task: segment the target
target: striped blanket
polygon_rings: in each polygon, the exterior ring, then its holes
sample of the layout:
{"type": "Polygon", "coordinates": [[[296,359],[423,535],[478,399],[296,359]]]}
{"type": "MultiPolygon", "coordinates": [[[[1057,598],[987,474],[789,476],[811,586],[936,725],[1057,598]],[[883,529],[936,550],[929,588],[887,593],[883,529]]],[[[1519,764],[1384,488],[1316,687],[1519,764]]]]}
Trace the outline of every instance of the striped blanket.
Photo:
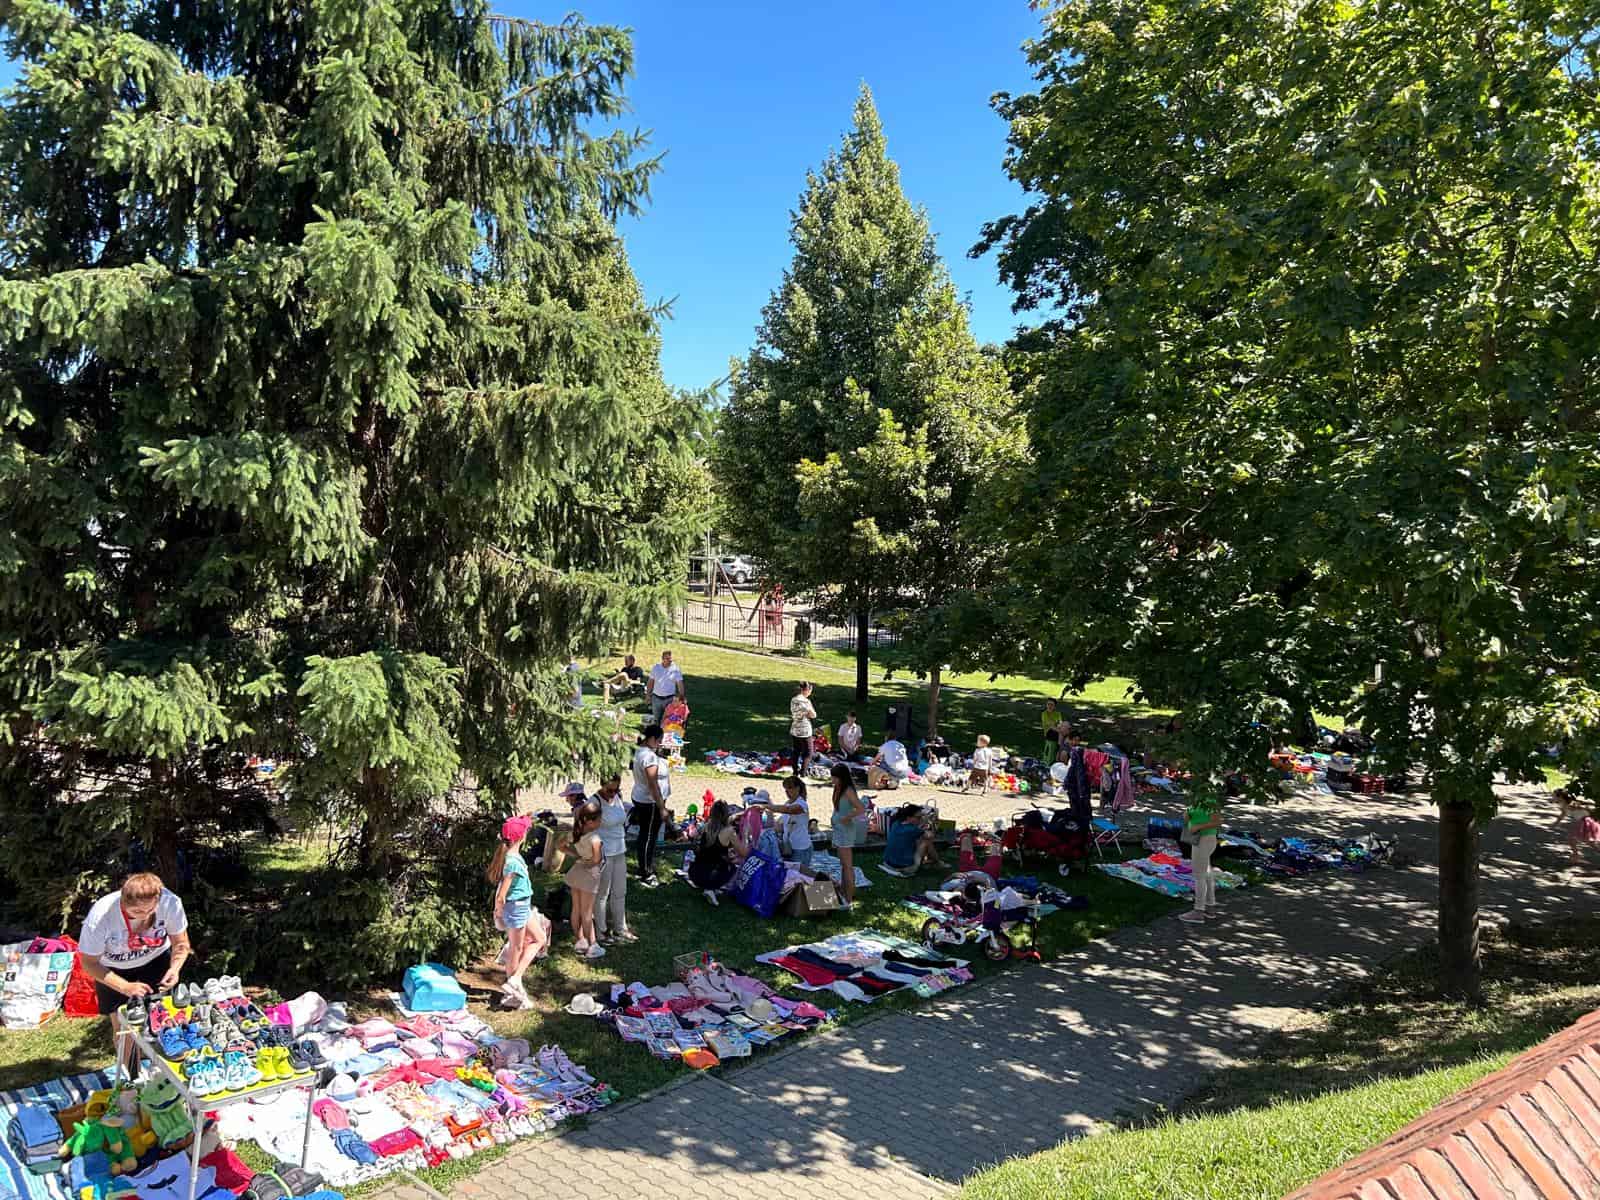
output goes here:
{"type": "Polygon", "coordinates": [[[43,1176],[33,1174],[19,1161],[11,1148],[10,1125],[18,1108],[24,1103],[41,1103],[55,1111],[83,1102],[93,1091],[110,1087],[111,1073],[103,1071],[58,1078],[35,1086],[0,1093],[0,1141],[0,1200],[69,1200],[64,1185],[64,1177],[59,1175],[43,1176]]]}

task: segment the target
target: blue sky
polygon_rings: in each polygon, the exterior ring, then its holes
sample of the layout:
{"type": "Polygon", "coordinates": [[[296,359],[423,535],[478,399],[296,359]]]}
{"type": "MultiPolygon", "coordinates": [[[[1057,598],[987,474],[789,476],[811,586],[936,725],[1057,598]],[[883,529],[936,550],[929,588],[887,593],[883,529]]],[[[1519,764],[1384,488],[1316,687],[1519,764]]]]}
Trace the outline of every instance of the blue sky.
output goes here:
{"type": "MultiPolygon", "coordinates": [[[[789,261],[788,222],[808,168],[818,164],[846,130],[859,83],[871,85],[908,197],[925,208],[959,291],[970,297],[975,332],[981,340],[1002,341],[1016,324],[991,256],[975,261],[966,257],[984,221],[1019,209],[1023,196],[1002,171],[1006,127],[988,105],[994,91],[1027,91],[1031,81],[1020,46],[1039,26],[1025,0],[817,0],[797,5],[727,0],[590,0],[582,9],[588,19],[633,27],[638,74],[631,89],[635,116],[666,155],[646,216],[624,230],[633,266],[649,296],[673,301],[673,316],[664,329],[663,364],[668,381],[682,387],[703,387],[725,374],[729,357],[749,351],[762,308],[789,261]]],[[[512,7],[531,16],[533,5],[512,7]]]]}
{"type": "MultiPolygon", "coordinates": [[[[1020,46],[1039,26],[1026,0],[822,0],[789,5],[765,0],[584,0],[571,4],[591,20],[634,29],[637,71],[631,90],[635,124],[652,132],[654,150],[667,152],[647,213],[623,228],[635,270],[651,300],[672,300],[672,316],[664,328],[663,366],[669,383],[686,388],[704,387],[726,374],[728,358],[748,352],[764,305],[789,259],[788,221],[808,168],[817,165],[845,132],[860,82],[871,85],[907,195],[925,208],[957,287],[972,303],[974,332],[983,341],[1002,341],[1016,324],[991,256],[975,261],[966,257],[984,221],[1019,209],[1023,197],[1002,171],[1006,128],[988,105],[994,91],[1027,91],[1031,82],[1020,46]]],[[[501,11],[550,20],[567,11],[522,0],[502,0],[501,11]]],[[[11,64],[0,63],[0,85],[11,80],[11,64]]]]}

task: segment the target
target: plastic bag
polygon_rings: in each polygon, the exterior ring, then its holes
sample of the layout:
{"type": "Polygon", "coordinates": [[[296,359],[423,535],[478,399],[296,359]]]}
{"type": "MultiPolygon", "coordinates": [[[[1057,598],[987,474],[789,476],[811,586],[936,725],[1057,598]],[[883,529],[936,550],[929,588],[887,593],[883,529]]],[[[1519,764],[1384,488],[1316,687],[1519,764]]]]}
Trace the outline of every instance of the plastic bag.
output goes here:
{"type": "Polygon", "coordinates": [[[778,905],[786,872],[781,863],[758,852],[750,855],[744,860],[729,889],[735,900],[765,918],[771,918],[778,905]]]}

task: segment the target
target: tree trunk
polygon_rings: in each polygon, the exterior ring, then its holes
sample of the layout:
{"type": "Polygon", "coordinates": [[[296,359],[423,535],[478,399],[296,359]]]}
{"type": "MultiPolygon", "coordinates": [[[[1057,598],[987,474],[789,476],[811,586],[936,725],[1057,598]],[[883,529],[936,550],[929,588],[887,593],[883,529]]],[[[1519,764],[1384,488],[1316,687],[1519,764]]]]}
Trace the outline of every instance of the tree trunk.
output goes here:
{"type": "Polygon", "coordinates": [[[856,684],[855,701],[858,706],[863,706],[868,702],[869,680],[869,611],[863,607],[856,612],[857,633],[856,674],[856,684]]]}
{"type": "Polygon", "coordinates": [[[928,700],[927,737],[931,742],[937,734],[941,691],[941,667],[935,666],[930,670],[928,700]]]}
{"type": "Polygon", "coordinates": [[[1474,807],[1465,804],[1441,803],[1439,807],[1439,905],[1438,926],[1440,950],[1441,989],[1448,995],[1474,1001],[1481,999],[1478,909],[1479,904],[1478,831],[1474,807]]]}

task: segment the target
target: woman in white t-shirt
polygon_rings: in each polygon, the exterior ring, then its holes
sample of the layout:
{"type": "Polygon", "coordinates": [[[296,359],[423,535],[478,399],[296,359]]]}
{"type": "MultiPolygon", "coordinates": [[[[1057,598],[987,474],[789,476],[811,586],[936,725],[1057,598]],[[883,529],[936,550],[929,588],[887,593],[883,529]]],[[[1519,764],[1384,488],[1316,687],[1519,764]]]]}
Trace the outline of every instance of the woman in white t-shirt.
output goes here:
{"type": "Polygon", "coordinates": [[[802,681],[798,685],[790,704],[793,774],[797,776],[804,776],[812,755],[814,742],[814,730],[813,723],[818,715],[809,697],[814,687],[810,682],[802,681]]]}
{"type": "Polygon", "coordinates": [[[658,838],[667,799],[670,794],[670,776],[667,761],[658,754],[664,732],[660,725],[652,723],[643,729],[632,762],[632,817],[638,824],[636,847],[641,887],[653,888],[659,885],[654,868],[658,838]]]}
{"type": "MultiPolygon", "coordinates": [[[[119,891],[99,899],[90,909],[79,936],[79,949],[84,970],[94,982],[100,1013],[111,1017],[114,1037],[120,1026],[119,1007],[127,1004],[129,1018],[142,1024],[146,996],[171,990],[177,983],[183,965],[191,953],[186,914],[180,898],[164,887],[159,876],[146,872],[129,876],[119,891]]],[[[137,1066],[137,1055],[130,1040],[127,1049],[134,1053],[133,1063],[137,1066]]]]}
{"type": "Polygon", "coordinates": [[[782,815],[781,844],[783,857],[806,869],[810,868],[813,849],[809,828],[810,818],[805,784],[798,776],[791,776],[782,780],[788,803],[782,804],[769,803],[764,806],[770,812],[782,815]]]}

